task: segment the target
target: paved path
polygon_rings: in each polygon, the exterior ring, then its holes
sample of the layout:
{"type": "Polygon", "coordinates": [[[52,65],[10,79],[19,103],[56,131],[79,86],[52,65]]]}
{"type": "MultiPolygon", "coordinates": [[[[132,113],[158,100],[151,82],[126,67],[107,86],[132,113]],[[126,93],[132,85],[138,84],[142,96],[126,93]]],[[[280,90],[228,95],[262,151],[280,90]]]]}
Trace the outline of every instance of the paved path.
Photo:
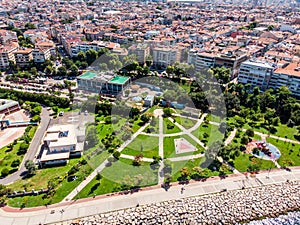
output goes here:
{"type": "Polygon", "coordinates": [[[164,147],[163,143],[164,139],[164,135],[163,116],[162,118],[163,113],[162,109],[158,109],[154,111],[155,115],[157,115],[159,118],[159,156],[160,156],[162,160],[160,163],[159,161],[158,178],[158,184],[163,184],[164,182],[164,171],[163,173],[164,165],[163,160],[164,158],[164,147]]]}
{"type": "MultiPolygon", "coordinates": [[[[73,190],[61,201],[64,202],[65,202],[70,200],[74,198],[87,184],[91,182],[93,178],[105,168],[107,163],[109,163],[108,159],[107,159],[99,165],[92,173],[73,190]]],[[[116,151],[120,152],[137,137],[149,124],[150,123],[146,123],[143,127],[140,128],[137,132],[132,135],[130,139],[126,140],[116,151]]]]}
{"type": "Polygon", "coordinates": [[[168,158],[168,160],[173,161],[185,161],[195,159],[200,158],[204,156],[204,153],[199,153],[201,154],[190,155],[178,157],[168,158]]]}
{"type": "Polygon", "coordinates": [[[36,155],[40,149],[41,143],[42,145],[42,140],[43,136],[45,133],[50,121],[50,117],[49,112],[46,108],[42,108],[41,117],[41,121],[37,130],[36,131],[34,136],[31,142],[27,152],[25,155],[21,164],[18,171],[3,179],[0,179],[0,184],[2,184],[6,185],[14,182],[22,178],[26,172],[25,163],[28,160],[34,160],[36,155]]]}
{"type": "Polygon", "coordinates": [[[235,137],[237,131],[236,127],[230,134],[226,140],[225,139],[224,145],[226,146],[232,142],[232,141],[235,137]]]}
{"type": "MultiPolygon", "coordinates": [[[[121,154],[120,157],[121,158],[129,159],[134,160],[134,156],[131,155],[121,154]]],[[[153,159],[149,158],[147,158],[143,157],[141,160],[141,161],[148,162],[153,162],[153,159]]]]}
{"type": "Polygon", "coordinates": [[[1,224],[10,225],[35,225],[39,224],[59,222],[101,213],[134,207],[138,204],[142,205],[183,198],[219,192],[224,188],[229,191],[244,188],[258,187],[263,185],[267,185],[285,182],[288,180],[300,180],[300,167],[292,168],[291,172],[275,169],[268,174],[268,171],[262,172],[256,175],[256,177],[247,177],[242,174],[239,175],[233,174],[224,179],[218,177],[210,178],[204,182],[192,182],[186,185],[183,193],[181,193],[181,185],[175,184],[171,184],[171,188],[166,191],[158,186],[144,189],[141,191],[131,194],[113,194],[64,203],[65,204],[58,204],[46,207],[42,207],[19,210],[7,207],[0,209],[0,218],[1,224]],[[50,212],[54,209],[54,213],[50,212]]]}

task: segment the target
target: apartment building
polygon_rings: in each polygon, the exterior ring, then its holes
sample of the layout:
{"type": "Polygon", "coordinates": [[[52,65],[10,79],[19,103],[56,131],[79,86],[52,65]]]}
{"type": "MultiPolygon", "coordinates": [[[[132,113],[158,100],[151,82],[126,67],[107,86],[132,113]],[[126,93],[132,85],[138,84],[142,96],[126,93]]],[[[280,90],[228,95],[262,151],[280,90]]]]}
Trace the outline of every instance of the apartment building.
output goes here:
{"type": "Polygon", "coordinates": [[[129,50],[129,54],[135,54],[137,58],[137,60],[140,64],[144,64],[146,62],[146,58],[149,54],[150,56],[150,48],[148,44],[143,43],[139,43],[136,45],[130,46],[128,50],[129,50]]]}
{"type": "Polygon", "coordinates": [[[0,44],[4,44],[8,42],[14,41],[15,42],[19,41],[18,40],[16,32],[5,30],[0,30],[0,44]]]}
{"type": "Polygon", "coordinates": [[[21,67],[25,67],[29,65],[30,61],[34,60],[33,59],[33,57],[32,53],[33,49],[29,48],[22,48],[14,52],[15,60],[15,61],[17,65],[17,66],[21,67]]]}
{"type": "Polygon", "coordinates": [[[180,53],[176,48],[166,47],[156,47],[154,48],[153,49],[153,55],[152,53],[153,59],[153,63],[155,66],[166,67],[169,65],[171,65],[178,61],[180,61],[180,53]]]}
{"type": "Polygon", "coordinates": [[[219,54],[219,55],[215,57],[215,67],[221,67],[223,66],[227,68],[230,68],[231,70],[232,77],[236,77],[238,74],[238,70],[243,62],[247,60],[247,54],[243,52],[238,52],[228,51],[227,53],[223,54],[219,54]]]}
{"type": "Polygon", "coordinates": [[[17,51],[19,46],[17,42],[10,42],[9,44],[5,45],[0,45],[0,69],[8,69],[10,65],[10,61],[15,63],[15,59],[14,52],[16,52],[17,51]]]}
{"type": "Polygon", "coordinates": [[[36,48],[32,50],[33,61],[36,63],[43,63],[47,60],[50,59],[51,55],[51,49],[49,48],[42,48],[36,47],[36,48]]]}
{"type": "Polygon", "coordinates": [[[196,72],[199,72],[203,70],[203,69],[207,69],[211,67],[214,67],[215,63],[215,54],[211,52],[207,51],[203,51],[199,52],[197,50],[193,49],[189,51],[188,58],[188,62],[189,64],[193,64],[196,72]]]}
{"type": "Polygon", "coordinates": [[[269,88],[277,89],[281,86],[287,86],[290,90],[295,96],[300,97],[300,63],[290,63],[290,64],[283,68],[279,68],[275,69],[274,73],[269,83],[269,88]]]}
{"type": "Polygon", "coordinates": [[[267,89],[269,85],[269,82],[273,74],[275,67],[275,66],[263,61],[251,60],[251,59],[242,63],[238,74],[238,82],[241,83],[246,84],[250,84],[254,86],[258,86],[263,90],[267,89]]]}

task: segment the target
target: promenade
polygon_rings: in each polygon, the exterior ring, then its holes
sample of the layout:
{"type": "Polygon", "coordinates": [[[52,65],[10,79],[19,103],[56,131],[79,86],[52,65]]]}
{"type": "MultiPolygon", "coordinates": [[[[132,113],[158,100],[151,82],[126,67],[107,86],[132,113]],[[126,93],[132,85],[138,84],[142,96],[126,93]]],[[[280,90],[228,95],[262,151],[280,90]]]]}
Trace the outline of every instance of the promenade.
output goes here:
{"type": "Polygon", "coordinates": [[[159,186],[141,189],[140,191],[130,194],[113,194],[74,201],[70,201],[46,207],[40,207],[20,210],[15,208],[5,207],[0,210],[0,219],[2,224],[9,225],[21,225],[48,224],[64,221],[70,221],[76,218],[86,217],[92,215],[134,207],[138,204],[141,206],[148,204],[155,204],[160,202],[202,195],[205,195],[219,192],[224,189],[231,190],[236,190],[244,188],[261,187],[267,185],[284,183],[287,181],[300,181],[300,167],[295,167],[289,172],[285,170],[274,169],[272,172],[266,171],[261,172],[254,177],[245,176],[244,174],[232,174],[226,178],[214,177],[208,179],[204,182],[200,181],[196,182],[193,181],[186,185],[184,185],[184,191],[182,191],[182,185],[177,184],[173,184],[167,191],[159,186]]]}

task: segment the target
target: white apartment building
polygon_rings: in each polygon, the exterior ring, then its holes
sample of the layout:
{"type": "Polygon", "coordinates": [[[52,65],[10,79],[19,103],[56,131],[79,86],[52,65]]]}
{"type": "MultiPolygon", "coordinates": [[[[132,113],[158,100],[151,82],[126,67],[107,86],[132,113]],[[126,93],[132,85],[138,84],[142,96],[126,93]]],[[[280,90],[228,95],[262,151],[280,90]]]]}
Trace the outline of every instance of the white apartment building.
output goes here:
{"type": "Polygon", "coordinates": [[[68,54],[72,57],[76,57],[80,51],[86,52],[91,49],[98,51],[102,48],[104,48],[106,47],[106,43],[97,41],[93,41],[95,42],[78,42],[70,43],[67,49],[68,54]]]}
{"type": "Polygon", "coordinates": [[[254,86],[258,86],[263,90],[267,89],[269,84],[269,82],[273,74],[275,68],[276,67],[268,63],[254,60],[248,60],[244,62],[241,65],[238,75],[238,82],[241,83],[246,84],[250,84],[254,86]]]}
{"type": "Polygon", "coordinates": [[[157,66],[166,67],[173,64],[177,61],[180,61],[180,53],[176,48],[164,47],[156,47],[154,48],[153,49],[153,64],[157,66]]]}
{"type": "Polygon", "coordinates": [[[193,64],[196,72],[199,72],[203,70],[203,69],[207,69],[211,67],[214,67],[215,61],[215,54],[208,52],[205,51],[201,52],[196,51],[198,50],[193,49],[189,51],[188,58],[188,62],[189,64],[193,64]]]}
{"type": "Polygon", "coordinates": [[[51,55],[51,49],[49,48],[37,48],[39,47],[35,48],[32,52],[33,59],[35,63],[41,63],[46,62],[44,61],[50,59],[51,55]]]}
{"type": "Polygon", "coordinates": [[[15,52],[18,50],[18,46],[19,46],[17,42],[10,42],[10,44],[6,45],[0,45],[0,69],[5,69],[9,68],[10,64],[8,63],[11,61],[15,63],[15,59],[14,52],[15,52]]]}

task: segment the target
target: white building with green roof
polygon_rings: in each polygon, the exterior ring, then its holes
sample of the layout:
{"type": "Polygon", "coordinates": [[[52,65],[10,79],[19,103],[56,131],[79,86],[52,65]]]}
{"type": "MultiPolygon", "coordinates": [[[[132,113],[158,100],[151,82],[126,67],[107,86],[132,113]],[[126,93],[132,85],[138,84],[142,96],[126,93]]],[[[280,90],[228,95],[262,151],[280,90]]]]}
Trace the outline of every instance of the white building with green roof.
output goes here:
{"type": "Polygon", "coordinates": [[[77,78],[78,89],[81,90],[89,92],[115,96],[120,94],[123,90],[127,88],[130,83],[130,79],[129,77],[121,76],[114,75],[113,73],[99,73],[88,71],[82,75],[77,78]]]}

